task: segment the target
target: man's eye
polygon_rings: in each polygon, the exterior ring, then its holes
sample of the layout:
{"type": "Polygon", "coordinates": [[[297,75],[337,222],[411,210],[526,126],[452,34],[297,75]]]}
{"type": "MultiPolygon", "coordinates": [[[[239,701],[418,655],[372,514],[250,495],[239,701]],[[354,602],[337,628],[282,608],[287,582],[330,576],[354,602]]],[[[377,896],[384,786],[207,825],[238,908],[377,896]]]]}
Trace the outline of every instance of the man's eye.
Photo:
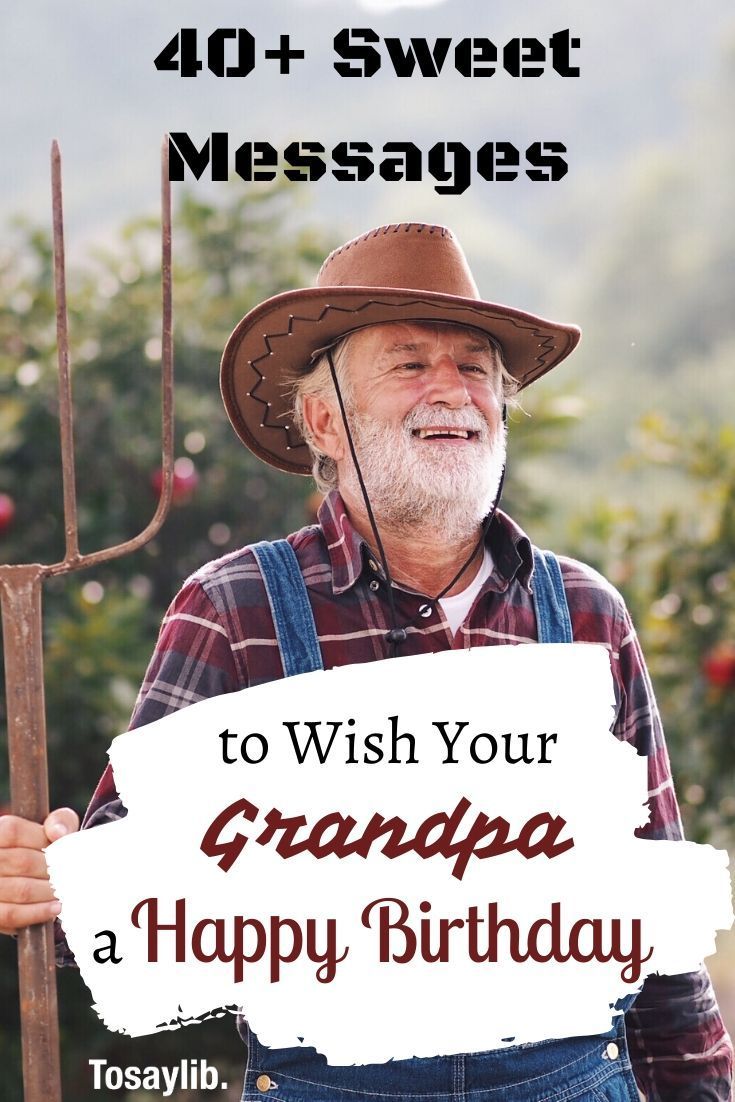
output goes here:
{"type": "Polygon", "coordinates": [[[477,373],[481,375],[487,375],[487,369],[479,364],[471,364],[464,364],[460,365],[460,370],[467,372],[477,373]]]}
{"type": "Polygon", "coordinates": [[[399,365],[401,369],[414,370],[419,370],[425,367],[424,363],[420,362],[407,362],[399,365]]]}

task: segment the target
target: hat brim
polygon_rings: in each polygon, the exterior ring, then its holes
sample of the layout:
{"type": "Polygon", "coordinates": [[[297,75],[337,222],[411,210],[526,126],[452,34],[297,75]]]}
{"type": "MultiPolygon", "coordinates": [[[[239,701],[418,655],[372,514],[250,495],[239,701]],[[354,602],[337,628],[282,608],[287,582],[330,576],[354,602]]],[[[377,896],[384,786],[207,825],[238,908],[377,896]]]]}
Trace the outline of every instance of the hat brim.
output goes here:
{"type": "Polygon", "coordinates": [[[502,305],[426,291],[398,291],[394,288],[340,286],[331,288],[309,288],[291,291],[272,297],[249,312],[232,332],[223,353],[220,378],[222,395],[229,418],[242,442],[262,460],[285,472],[309,475],[312,465],[309,449],[291,421],[291,403],[288,391],[297,377],[309,371],[314,352],[330,345],[349,332],[373,324],[402,321],[449,322],[482,330],[501,344],[507,369],[522,389],[552,369],[574,350],[582,333],[577,326],[557,323],[502,305]]]}

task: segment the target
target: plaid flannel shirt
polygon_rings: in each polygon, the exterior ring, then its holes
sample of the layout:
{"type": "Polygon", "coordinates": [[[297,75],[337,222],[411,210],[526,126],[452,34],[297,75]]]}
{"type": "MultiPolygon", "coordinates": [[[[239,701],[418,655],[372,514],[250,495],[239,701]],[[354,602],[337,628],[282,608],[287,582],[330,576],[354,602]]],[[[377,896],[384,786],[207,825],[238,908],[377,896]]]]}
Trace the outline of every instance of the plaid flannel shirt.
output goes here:
{"type": "MultiPolygon", "coordinates": [[[[130,725],[136,728],[202,699],[282,678],[283,672],[266,592],[253,553],[247,547],[206,565],[187,580],[165,615],[158,640],[130,725]]],[[[725,1031],[706,969],[696,973],[649,978],[625,1020],[635,1077],[650,1102],[727,1102],[732,1099],[732,1045],[725,1031]]],[[[332,492],[320,508],[319,522],[290,536],[311,600],[325,668],[386,658],[391,623],[385,578],[371,551],[352,526],[340,496],[332,492]]],[[[602,643],[610,652],[617,701],[616,736],[634,745],[648,760],[650,822],[636,833],[645,838],[680,839],[682,828],[666,748],[655,699],[638,640],[622,597],[601,575],[582,563],[561,557],[561,566],[576,642],[602,643]]],[[[494,568],[454,638],[438,605],[425,606],[426,598],[395,586],[393,590],[399,625],[410,623],[402,654],[417,654],[482,645],[534,643],[538,640],[531,592],[532,554],[529,539],[511,519],[499,511],[487,535],[494,568]]],[[[125,815],[109,765],[93,796],[83,823],[86,828],[125,815]]],[[[58,951],[61,963],[72,962],[61,935],[58,951]]]]}

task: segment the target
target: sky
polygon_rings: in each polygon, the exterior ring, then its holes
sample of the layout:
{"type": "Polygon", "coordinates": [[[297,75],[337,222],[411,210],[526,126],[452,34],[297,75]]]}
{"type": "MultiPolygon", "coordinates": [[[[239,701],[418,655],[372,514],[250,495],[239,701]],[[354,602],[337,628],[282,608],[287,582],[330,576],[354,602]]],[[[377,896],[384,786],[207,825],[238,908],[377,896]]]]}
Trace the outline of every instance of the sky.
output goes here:
{"type": "MultiPolygon", "coordinates": [[[[199,145],[215,130],[229,134],[232,148],[244,141],[268,141],[280,152],[292,140],[321,142],[329,149],[342,140],[371,142],[377,152],[386,141],[414,141],[425,155],[436,142],[462,142],[473,156],[486,141],[511,141],[521,152],[533,141],[566,143],[568,174],[559,182],[488,182],[476,177],[462,195],[438,195],[426,169],[422,183],[382,182],[377,173],[365,183],[343,183],[330,178],[299,185],[294,198],[302,217],[322,224],[339,242],[382,222],[421,220],[450,224],[473,249],[481,283],[486,280],[490,299],[522,295],[518,305],[549,311],[559,304],[558,275],[574,265],[581,239],[600,230],[636,152],[653,149],[681,135],[701,85],[715,65],[723,29],[730,21],[726,3],[716,0],[703,21],[693,6],[660,1],[588,4],[578,0],[498,0],[492,6],[478,0],[276,0],[268,6],[251,0],[223,0],[205,7],[196,0],[108,0],[103,9],[91,0],[39,0],[5,9],[0,80],[0,128],[5,170],[0,175],[0,214],[4,222],[18,212],[41,224],[49,219],[48,151],[54,136],[63,150],[68,245],[72,258],[108,241],[130,216],[157,209],[159,146],[165,131],[185,132],[199,145]],[[462,37],[488,38],[500,47],[516,36],[535,36],[542,42],[565,28],[581,39],[579,79],[564,79],[551,70],[538,79],[515,79],[500,69],[492,79],[466,79],[454,70],[452,49],[462,37]],[[248,28],[255,40],[256,66],[245,79],[219,79],[205,69],[194,79],[156,70],[153,59],[182,27],[197,29],[200,45],[215,28],[248,28]],[[447,64],[438,79],[398,79],[391,71],[384,38],[452,37],[447,64]],[[372,79],[344,79],[334,72],[333,38],[342,28],[374,29],[383,66],[372,79]],[[285,76],[261,55],[285,34],[307,55],[285,76]]],[[[192,179],[186,184],[204,195],[213,184],[192,179]]]]}

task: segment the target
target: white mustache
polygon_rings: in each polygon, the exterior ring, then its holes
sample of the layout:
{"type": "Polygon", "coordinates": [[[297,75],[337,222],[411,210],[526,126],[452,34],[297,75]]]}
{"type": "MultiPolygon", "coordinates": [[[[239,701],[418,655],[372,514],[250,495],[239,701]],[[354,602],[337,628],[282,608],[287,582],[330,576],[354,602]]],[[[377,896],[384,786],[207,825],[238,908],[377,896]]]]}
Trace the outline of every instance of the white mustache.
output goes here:
{"type": "Polygon", "coordinates": [[[451,429],[461,429],[475,432],[483,439],[489,438],[490,428],[482,413],[475,407],[468,406],[456,409],[438,411],[435,405],[423,404],[411,410],[403,420],[403,427],[410,435],[417,429],[432,426],[439,426],[451,429]]]}

